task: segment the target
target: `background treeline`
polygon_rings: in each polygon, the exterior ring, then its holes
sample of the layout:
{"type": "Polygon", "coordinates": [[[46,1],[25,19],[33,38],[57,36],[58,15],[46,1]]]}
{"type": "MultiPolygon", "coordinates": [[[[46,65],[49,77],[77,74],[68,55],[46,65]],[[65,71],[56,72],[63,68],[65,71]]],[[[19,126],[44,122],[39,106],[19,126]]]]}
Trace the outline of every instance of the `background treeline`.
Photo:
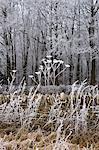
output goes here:
{"type": "Polygon", "coordinates": [[[30,84],[32,80],[27,77],[31,74],[35,75],[35,73],[38,69],[41,61],[46,55],[53,55],[54,58],[63,60],[65,64],[69,64],[72,66],[66,70],[58,79],[58,84],[71,84],[77,80],[81,81],[87,78],[90,84],[95,84],[99,82],[99,31],[99,1],[97,0],[37,0],[0,0],[0,71],[8,77],[10,77],[11,70],[17,70],[16,79],[16,84],[20,82],[24,75],[27,83],[30,84]]]}

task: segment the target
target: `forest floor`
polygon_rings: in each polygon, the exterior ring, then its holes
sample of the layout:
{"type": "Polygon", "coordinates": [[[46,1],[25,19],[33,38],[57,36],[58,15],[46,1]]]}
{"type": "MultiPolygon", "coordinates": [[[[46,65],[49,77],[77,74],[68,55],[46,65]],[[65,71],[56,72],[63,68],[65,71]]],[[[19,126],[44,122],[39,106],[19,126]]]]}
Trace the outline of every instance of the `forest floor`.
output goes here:
{"type": "MultiPolygon", "coordinates": [[[[75,104],[77,105],[78,102],[76,103],[75,99],[80,98],[72,94],[72,98],[71,96],[64,93],[52,94],[39,94],[41,93],[35,94],[29,93],[29,95],[25,95],[23,92],[21,95],[15,95],[11,94],[7,95],[0,95],[0,150],[99,150],[99,116],[97,116],[89,106],[90,110],[90,111],[85,110],[87,109],[82,108],[81,103],[76,109],[75,104]],[[81,113],[83,110],[87,112],[87,118],[85,122],[84,120],[84,126],[81,120],[84,114],[84,111],[81,115],[81,113]],[[74,108],[75,109],[71,110],[71,101],[73,97],[74,103],[74,108]],[[29,120],[25,119],[27,118],[31,118],[29,120]],[[31,117],[32,114],[32,119],[31,117]]],[[[86,100],[88,104],[89,97],[88,96],[86,100]]]]}
{"type": "MultiPolygon", "coordinates": [[[[59,147],[55,147],[57,148],[54,147],[59,145],[56,145],[56,132],[46,133],[43,134],[42,131],[29,132],[27,129],[24,129],[16,128],[15,125],[4,125],[1,127],[0,125],[0,150],[99,150],[99,136],[98,138],[99,133],[97,133],[97,137],[93,137],[96,138],[96,144],[93,138],[92,140],[93,136],[92,138],[91,134],[87,135],[82,135],[84,136],[79,135],[71,140],[69,140],[65,141],[65,140],[61,143],[60,143],[59,147]],[[93,140],[93,144],[89,149],[88,145],[86,149],[86,146],[87,142],[92,142],[93,140]]],[[[95,133],[92,134],[95,136],[95,133]]]]}

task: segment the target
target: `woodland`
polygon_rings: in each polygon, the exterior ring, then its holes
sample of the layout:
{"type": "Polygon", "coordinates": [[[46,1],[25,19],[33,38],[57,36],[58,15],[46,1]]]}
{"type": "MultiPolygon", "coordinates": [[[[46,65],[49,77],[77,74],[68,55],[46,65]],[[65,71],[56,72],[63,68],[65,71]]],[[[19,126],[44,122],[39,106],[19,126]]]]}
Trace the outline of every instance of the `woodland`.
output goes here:
{"type": "Polygon", "coordinates": [[[99,69],[99,0],[0,0],[0,150],[99,150],[99,69]]]}

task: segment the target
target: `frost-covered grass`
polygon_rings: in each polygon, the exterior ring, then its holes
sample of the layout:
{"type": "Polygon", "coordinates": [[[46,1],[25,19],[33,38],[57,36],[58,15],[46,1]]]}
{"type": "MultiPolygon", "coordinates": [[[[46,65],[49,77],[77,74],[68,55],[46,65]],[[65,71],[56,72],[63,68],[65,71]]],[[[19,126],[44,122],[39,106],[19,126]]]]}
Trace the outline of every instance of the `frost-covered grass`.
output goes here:
{"type": "Polygon", "coordinates": [[[71,91],[68,95],[63,92],[62,93],[42,94],[37,92],[40,87],[40,83],[33,93],[33,87],[31,87],[28,94],[25,94],[26,84],[23,80],[20,84],[17,90],[14,90],[13,80],[9,85],[8,91],[5,91],[6,95],[0,94],[0,122],[2,125],[0,128],[1,135],[0,146],[5,145],[9,145],[14,149],[18,149],[17,145],[22,148],[22,144],[29,146],[28,148],[24,146],[24,150],[27,149],[40,149],[63,150],[80,150],[82,146],[83,150],[99,150],[94,146],[99,144],[99,93],[98,86],[91,86],[87,84],[86,80],[79,85],[75,82],[71,87],[71,91]],[[73,146],[71,143],[77,144],[73,146]]]}

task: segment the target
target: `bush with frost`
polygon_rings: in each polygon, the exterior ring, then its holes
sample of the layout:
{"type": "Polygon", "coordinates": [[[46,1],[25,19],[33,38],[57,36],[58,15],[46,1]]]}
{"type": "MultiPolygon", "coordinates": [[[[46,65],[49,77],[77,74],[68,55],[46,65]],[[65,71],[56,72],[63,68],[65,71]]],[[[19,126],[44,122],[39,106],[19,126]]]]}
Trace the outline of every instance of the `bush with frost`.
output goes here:
{"type": "Polygon", "coordinates": [[[65,68],[69,68],[71,66],[67,64],[64,64],[64,61],[58,59],[54,59],[51,55],[47,55],[49,56],[45,56],[47,57],[41,60],[41,65],[39,67],[39,71],[34,73],[37,75],[38,79],[38,83],[37,82],[36,80],[35,82],[35,77],[32,75],[29,76],[37,85],[39,83],[40,84],[43,82],[45,83],[43,83],[45,86],[49,85],[47,86],[51,85],[55,85],[56,83],[56,81],[59,75],[60,75],[67,69],[65,68]],[[61,69],[62,68],[64,69],[61,69]],[[43,81],[42,80],[43,78],[43,81]]]}

